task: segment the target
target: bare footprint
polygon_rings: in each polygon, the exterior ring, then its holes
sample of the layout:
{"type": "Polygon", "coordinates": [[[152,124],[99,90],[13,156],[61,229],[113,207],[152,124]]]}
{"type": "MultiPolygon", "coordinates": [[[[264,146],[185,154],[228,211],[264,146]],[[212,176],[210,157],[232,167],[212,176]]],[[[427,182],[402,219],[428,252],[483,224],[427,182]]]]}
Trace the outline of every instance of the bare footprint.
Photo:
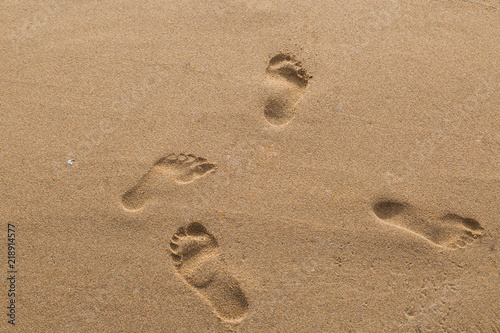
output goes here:
{"type": "Polygon", "coordinates": [[[268,122],[274,125],[280,126],[288,123],[293,118],[297,104],[301,101],[306,90],[310,77],[302,67],[300,62],[296,61],[292,55],[280,53],[271,59],[266,70],[266,79],[265,83],[266,89],[266,99],[264,109],[264,114],[268,122]]]}
{"type": "Polygon", "coordinates": [[[447,214],[439,216],[414,207],[408,204],[389,200],[382,200],[375,203],[372,208],[374,213],[379,219],[385,223],[405,230],[425,239],[435,245],[441,247],[452,249],[465,248],[482,235],[484,230],[481,226],[478,221],[470,218],[465,218],[455,214],[447,214]]]}
{"type": "Polygon", "coordinates": [[[197,179],[202,177],[216,169],[216,164],[208,162],[207,159],[190,154],[171,154],[158,160],[153,166],[139,181],[135,186],[122,195],[122,204],[127,210],[134,211],[141,209],[153,195],[155,185],[165,180],[167,180],[179,185],[191,183],[197,179]]]}
{"type": "Polygon", "coordinates": [[[202,224],[197,222],[192,222],[185,228],[181,226],[172,237],[170,245],[173,262],[180,276],[192,287],[207,301],[215,314],[221,319],[227,322],[237,322],[241,320],[247,312],[248,304],[247,299],[240,287],[237,281],[228,271],[226,265],[220,260],[220,249],[214,236],[208,232],[202,224]]]}

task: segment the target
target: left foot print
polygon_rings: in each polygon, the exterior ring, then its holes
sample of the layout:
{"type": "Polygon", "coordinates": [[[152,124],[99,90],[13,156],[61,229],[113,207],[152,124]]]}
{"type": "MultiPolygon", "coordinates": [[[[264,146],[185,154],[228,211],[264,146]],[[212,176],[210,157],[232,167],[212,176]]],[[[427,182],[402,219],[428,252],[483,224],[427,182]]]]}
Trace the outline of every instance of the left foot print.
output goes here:
{"type": "Polygon", "coordinates": [[[216,170],[217,164],[208,162],[207,159],[190,154],[171,154],[158,160],[153,166],[139,181],[135,186],[122,195],[122,204],[127,210],[134,211],[141,209],[152,196],[152,190],[155,184],[160,179],[166,179],[180,185],[190,183],[216,170]]]}
{"type": "Polygon", "coordinates": [[[300,62],[296,61],[292,55],[280,53],[271,59],[267,68],[265,84],[267,90],[267,94],[264,108],[264,115],[269,123],[279,126],[287,124],[293,118],[297,104],[299,104],[306,90],[310,77],[302,67],[300,62]]]}
{"type": "Polygon", "coordinates": [[[484,230],[479,223],[479,222],[471,218],[465,218],[455,214],[446,214],[442,216],[432,214],[412,206],[406,203],[402,203],[397,201],[385,200],[374,203],[372,208],[375,215],[384,223],[407,231],[421,237],[436,246],[452,249],[465,248],[471,244],[482,235],[484,230]]]}

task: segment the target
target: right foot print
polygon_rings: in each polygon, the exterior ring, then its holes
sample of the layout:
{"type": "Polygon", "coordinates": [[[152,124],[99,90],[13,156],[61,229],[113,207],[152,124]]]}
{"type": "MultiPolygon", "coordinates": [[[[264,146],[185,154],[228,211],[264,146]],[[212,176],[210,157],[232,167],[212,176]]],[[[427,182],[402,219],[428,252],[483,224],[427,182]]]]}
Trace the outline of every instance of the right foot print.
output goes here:
{"type": "Polygon", "coordinates": [[[247,311],[248,303],[245,295],[241,289],[237,281],[228,271],[225,264],[219,259],[220,251],[215,237],[207,231],[203,225],[197,222],[192,222],[185,228],[181,226],[172,237],[170,245],[173,262],[178,272],[184,281],[200,293],[201,297],[205,299],[209,304],[213,311],[218,317],[227,322],[237,322],[242,319],[247,311]]]}
{"type": "Polygon", "coordinates": [[[216,169],[216,164],[210,163],[204,158],[198,157],[191,154],[186,155],[184,154],[171,154],[158,160],[153,166],[139,181],[135,186],[122,195],[122,204],[128,210],[134,211],[142,208],[151,197],[155,183],[165,179],[177,184],[186,184],[194,181],[202,177],[216,169]]]}
{"type": "Polygon", "coordinates": [[[484,230],[476,220],[470,218],[466,218],[453,214],[449,214],[439,217],[434,216],[428,212],[416,208],[405,203],[401,203],[396,201],[384,200],[375,203],[372,208],[374,213],[382,222],[405,230],[425,239],[435,245],[441,247],[453,249],[462,248],[466,247],[482,235],[484,230]]]}
{"type": "Polygon", "coordinates": [[[265,83],[267,90],[267,95],[265,103],[264,112],[266,118],[269,123],[279,126],[287,123],[293,118],[297,104],[301,101],[307,87],[310,77],[302,67],[300,62],[296,61],[292,55],[280,53],[271,59],[266,70],[266,79],[265,83]]]}

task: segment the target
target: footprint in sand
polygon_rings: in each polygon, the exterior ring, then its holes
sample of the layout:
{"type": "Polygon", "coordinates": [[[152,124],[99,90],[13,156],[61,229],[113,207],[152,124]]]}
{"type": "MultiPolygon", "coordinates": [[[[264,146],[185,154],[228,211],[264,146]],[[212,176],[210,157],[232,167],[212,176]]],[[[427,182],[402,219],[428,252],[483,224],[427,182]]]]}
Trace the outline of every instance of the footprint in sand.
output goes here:
{"type": "Polygon", "coordinates": [[[229,272],[226,266],[220,259],[220,249],[214,236],[208,232],[204,226],[198,222],[194,222],[189,224],[186,228],[182,227],[173,235],[170,243],[172,259],[177,271],[183,279],[201,295],[201,297],[207,301],[215,314],[221,319],[227,322],[237,322],[243,318],[248,308],[247,298],[241,289],[237,281],[229,272]]]}
{"type": "Polygon", "coordinates": [[[480,226],[479,222],[471,218],[465,218],[455,214],[447,214],[439,216],[412,206],[406,203],[388,200],[383,200],[375,203],[372,208],[374,213],[379,219],[385,223],[405,230],[425,239],[434,245],[445,248],[453,249],[464,248],[468,246],[483,234],[484,229],[480,226]]]}
{"type": "Polygon", "coordinates": [[[280,126],[288,123],[293,118],[297,104],[301,101],[306,90],[310,77],[302,67],[300,62],[296,61],[292,55],[280,53],[271,59],[266,70],[266,78],[265,82],[266,92],[266,97],[264,109],[264,114],[268,122],[274,125],[280,126]]]}
{"type": "Polygon", "coordinates": [[[134,211],[141,209],[153,196],[156,187],[165,180],[170,181],[175,184],[181,185],[190,183],[202,177],[211,172],[215,171],[217,164],[208,162],[207,159],[190,154],[171,154],[158,160],[153,166],[139,181],[135,186],[122,195],[122,204],[127,210],[134,211]]]}

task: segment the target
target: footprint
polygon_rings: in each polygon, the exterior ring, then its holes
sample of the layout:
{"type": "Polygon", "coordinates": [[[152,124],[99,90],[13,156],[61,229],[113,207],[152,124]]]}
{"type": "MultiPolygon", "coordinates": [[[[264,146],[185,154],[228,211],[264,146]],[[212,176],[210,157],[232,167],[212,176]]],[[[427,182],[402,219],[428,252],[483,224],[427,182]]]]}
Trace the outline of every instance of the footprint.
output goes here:
{"type": "Polygon", "coordinates": [[[229,272],[226,266],[220,259],[220,249],[214,236],[208,232],[202,224],[197,222],[192,222],[185,228],[181,226],[172,237],[170,245],[173,262],[180,276],[192,287],[207,301],[215,314],[224,321],[229,322],[237,322],[241,320],[247,312],[248,306],[247,298],[241,289],[237,281],[229,272]]]}
{"type": "Polygon", "coordinates": [[[292,55],[280,53],[271,59],[266,70],[266,79],[265,83],[266,89],[266,99],[264,109],[264,114],[268,122],[274,125],[280,126],[288,123],[293,118],[297,104],[301,101],[308,85],[308,80],[311,78],[302,67],[300,63],[292,55]]]}
{"type": "Polygon", "coordinates": [[[408,204],[395,201],[383,200],[375,203],[372,208],[374,213],[379,219],[385,223],[405,230],[425,239],[435,245],[441,247],[452,249],[465,248],[482,235],[484,230],[479,223],[479,222],[471,218],[465,218],[455,214],[447,214],[440,216],[430,213],[414,207],[408,204]]]}
{"type": "Polygon", "coordinates": [[[211,172],[215,171],[217,164],[208,162],[207,159],[190,154],[171,154],[158,160],[153,166],[139,181],[135,186],[122,195],[122,204],[127,210],[134,211],[141,209],[152,197],[156,185],[162,181],[167,180],[179,185],[191,183],[197,179],[202,177],[211,172]]]}

